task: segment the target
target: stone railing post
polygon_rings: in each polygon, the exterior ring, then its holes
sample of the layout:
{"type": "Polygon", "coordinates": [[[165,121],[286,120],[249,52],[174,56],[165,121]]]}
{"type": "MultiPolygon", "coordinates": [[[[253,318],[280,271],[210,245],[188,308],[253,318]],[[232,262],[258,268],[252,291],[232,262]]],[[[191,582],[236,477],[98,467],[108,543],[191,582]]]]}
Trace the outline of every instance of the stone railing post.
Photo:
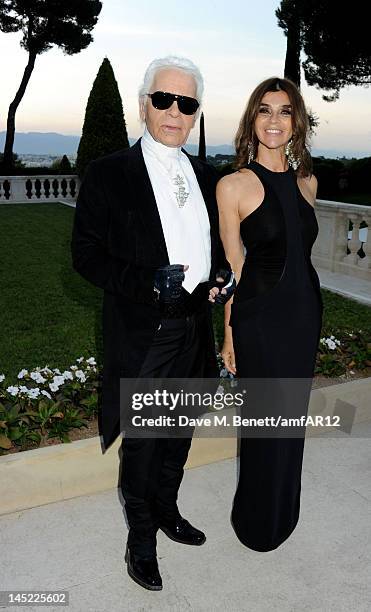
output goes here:
{"type": "Polygon", "coordinates": [[[341,210],[337,210],[335,214],[335,224],[334,241],[333,254],[330,268],[334,273],[336,262],[341,261],[345,258],[347,254],[348,238],[348,234],[349,220],[347,215],[341,210]]]}
{"type": "Polygon", "coordinates": [[[352,222],[353,226],[351,239],[348,242],[348,248],[350,253],[346,255],[343,259],[343,261],[352,265],[356,265],[359,258],[358,251],[361,247],[361,243],[359,237],[359,228],[361,220],[362,220],[359,214],[355,213],[348,213],[348,219],[352,222]]]}
{"type": "Polygon", "coordinates": [[[363,244],[363,250],[365,257],[361,258],[358,262],[359,267],[365,270],[371,270],[371,209],[369,215],[364,215],[363,219],[368,226],[366,239],[363,244]]]}
{"type": "Polygon", "coordinates": [[[371,207],[367,206],[324,200],[317,200],[315,210],[319,228],[319,234],[312,250],[312,261],[316,267],[361,279],[371,281],[371,207]],[[353,228],[350,240],[348,242],[349,224],[350,219],[353,224],[353,228]],[[361,222],[365,222],[368,227],[360,229],[361,222]],[[362,242],[364,257],[361,250],[362,242]]]}

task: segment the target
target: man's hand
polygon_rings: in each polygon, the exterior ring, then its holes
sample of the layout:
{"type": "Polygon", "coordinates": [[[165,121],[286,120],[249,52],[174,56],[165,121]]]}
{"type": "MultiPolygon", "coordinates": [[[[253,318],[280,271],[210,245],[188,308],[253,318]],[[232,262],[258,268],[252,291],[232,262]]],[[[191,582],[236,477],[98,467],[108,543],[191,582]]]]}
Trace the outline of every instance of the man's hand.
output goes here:
{"type": "Polygon", "coordinates": [[[236,288],[236,283],[233,271],[231,270],[219,270],[216,277],[216,285],[211,289],[209,293],[209,301],[220,304],[224,304],[230,299],[234,292],[236,288]]]}
{"type": "Polygon", "coordinates": [[[189,265],[174,264],[158,268],[155,274],[155,281],[154,290],[157,295],[157,300],[161,303],[165,303],[169,304],[177,302],[181,296],[182,288],[182,284],[185,278],[184,272],[188,269],[189,265]]]}

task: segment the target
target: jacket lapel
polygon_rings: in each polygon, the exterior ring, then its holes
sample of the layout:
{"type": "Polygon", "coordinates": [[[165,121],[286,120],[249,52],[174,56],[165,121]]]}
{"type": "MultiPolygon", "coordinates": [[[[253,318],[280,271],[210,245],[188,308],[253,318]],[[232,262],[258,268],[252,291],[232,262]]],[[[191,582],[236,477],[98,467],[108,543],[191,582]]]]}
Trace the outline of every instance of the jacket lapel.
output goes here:
{"type": "Polygon", "coordinates": [[[219,221],[215,190],[217,179],[214,181],[212,177],[212,172],[205,173],[203,165],[190,155],[183,149],[182,150],[187,156],[195,173],[208,213],[210,226],[211,252],[211,267],[210,278],[214,278],[214,267],[216,264],[218,243],[219,239],[219,221]]]}
{"type": "Polygon", "coordinates": [[[182,150],[187,156],[191,164],[194,171],[203,196],[208,213],[209,217],[210,224],[214,224],[216,210],[215,207],[215,195],[212,191],[215,187],[210,180],[210,175],[206,177],[202,166],[195,158],[190,155],[183,149],[182,150]]]}
{"type": "Polygon", "coordinates": [[[163,265],[167,265],[169,261],[165,240],[160,217],[154,193],[145,163],[140,142],[140,138],[130,149],[130,163],[129,174],[132,185],[132,192],[138,195],[138,211],[142,218],[143,223],[147,229],[157,251],[159,251],[164,259],[163,265]]]}

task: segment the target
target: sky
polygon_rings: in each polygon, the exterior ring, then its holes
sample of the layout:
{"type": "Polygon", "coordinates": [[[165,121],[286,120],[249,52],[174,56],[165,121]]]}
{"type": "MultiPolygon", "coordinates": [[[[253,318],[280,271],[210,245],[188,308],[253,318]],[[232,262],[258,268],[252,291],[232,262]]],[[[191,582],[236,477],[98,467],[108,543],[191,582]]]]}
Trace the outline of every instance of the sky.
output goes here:
{"type": "MultiPolygon", "coordinates": [[[[80,135],[89,93],[99,67],[105,56],[110,60],[120,89],[129,137],[136,138],[142,134],[142,128],[138,115],[137,93],[147,66],[155,58],[172,54],[189,57],[199,66],[205,81],[204,109],[207,144],[232,144],[239,121],[249,96],[256,85],[267,77],[283,75],[287,38],[278,26],[275,12],[280,0],[266,0],[258,2],[235,0],[230,4],[223,0],[189,0],[181,2],[174,0],[103,0],[103,7],[93,34],[94,39],[90,46],[78,54],[69,57],[56,47],[37,57],[34,71],[16,116],[16,130],[20,132],[35,131],[80,135]]],[[[371,88],[353,87],[341,90],[339,101],[330,104],[323,101],[321,92],[303,83],[301,90],[308,108],[319,117],[320,123],[312,143],[313,149],[334,150],[341,156],[358,152],[362,155],[371,155],[371,88]]],[[[27,60],[27,53],[19,46],[21,34],[5,34],[0,32],[0,60],[1,74],[0,97],[0,131],[5,130],[8,107],[18,88],[27,60]]],[[[190,135],[188,142],[198,143],[198,123],[190,135]]]]}

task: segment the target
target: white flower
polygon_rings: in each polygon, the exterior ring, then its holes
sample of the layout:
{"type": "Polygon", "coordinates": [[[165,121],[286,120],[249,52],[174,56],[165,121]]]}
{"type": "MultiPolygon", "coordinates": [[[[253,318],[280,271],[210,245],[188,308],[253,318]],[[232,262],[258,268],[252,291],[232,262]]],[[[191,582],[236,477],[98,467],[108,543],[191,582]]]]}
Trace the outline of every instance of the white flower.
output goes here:
{"type": "Polygon", "coordinates": [[[324,338],[324,337],[320,339],[320,343],[322,344],[326,344],[329,349],[334,350],[336,349],[336,346],[338,346],[341,344],[339,340],[335,338],[336,337],[332,335],[328,338],[324,338]]]}
{"type": "Polygon", "coordinates": [[[61,375],[61,373],[59,369],[57,368],[55,368],[54,371],[54,373],[58,374],[56,375],[61,375]]]}
{"type": "Polygon", "coordinates": [[[28,371],[26,369],[22,369],[18,374],[18,379],[21,379],[28,374],[28,371]]]}
{"type": "Polygon", "coordinates": [[[90,365],[96,365],[96,361],[94,357],[91,357],[87,359],[86,362],[87,363],[90,365]]]}
{"type": "Polygon", "coordinates": [[[329,349],[334,350],[336,348],[336,344],[330,339],[328,338],[326,341],[328,348],[331,348],[329,349]]]}
{"type": "Polygon", "coordinates": [[[70,371],[66,370],[67,371],[64,371],[62,375],[64,378],[64,380],[73,380],[73,375],[70,371]]]}
{"type": "Polygon", "coordinates": [[[84,357],[81,357],[77,359],[76,360],[77,363],[82,363],[80,362],[84,361],[84,357]]]}
{"type": "Polygon", "coordinates": [[[5,378],[5,375],[4,374],[0,374],[0,382],[3,382],[5,378]]]}
{"type": "Polygon", "coordinates": [[[78,370],[78,366],[74,365],[71,365],[70,367],[71,368],[69,369],[73,371],[78,370]]]}
{"type": "Polygon", "coordinates": [[[60,386],[64,384],[65,380],[63,375],[59,375],[61,376],[54,376],[52,383],[52,384],[60,386]]]}
{"type": "Polygon", "coordinates": [[[25,386],[23,385],[19,387],[19,391],[20,393],[24,393],[27,394],[28,392],[28,388],[25,386]]]}
{"type": "Polygon", "coordinates": [[[51,374],[53,373],[51,369],[47,366],[44,367],[44,368],[39,371],[46,373],[44,374],[51,374]]]}
{"type": "Polygon", "coordinates": [[[57,385],[57,384],[53,382],[49,384],[49,387],[52,392],[57,392],[59,389],[59,385],[57,385]]]}
{"type": "Polygon", "coordinates": [[[18,386],[9,386],[6,390],[7,392],[13,396],[15,396],[17,395],[19,390],[18,386]]]}
{"type": "Polygon", "coordinates": [[[43,377],[40,373],[41,372],[35,371],[37,372],[32,372],[30,375],[32,380],[33,380],[39,384],[42,384],[46,382],[46,378],[43,377]]]}
{"type": "Polygon", "coordinates": [[[75,373],[76,378],[78,378],[82,383],[86,381],[86,377],[85,373],[81,370],[77,370],[75,373]]]}
{"type": "Polygon", "coordinates": [[[42,390],[41,393],[42,394],[50,399],[51,399],[51,395],[45,390],[42,390]]]}
{"type": "Polygon", "coordinates": [[[28,391],[28,397],[31,399],[35,399],[40,395],[40,391],[39,388],[33,388],[28,391]]]}

